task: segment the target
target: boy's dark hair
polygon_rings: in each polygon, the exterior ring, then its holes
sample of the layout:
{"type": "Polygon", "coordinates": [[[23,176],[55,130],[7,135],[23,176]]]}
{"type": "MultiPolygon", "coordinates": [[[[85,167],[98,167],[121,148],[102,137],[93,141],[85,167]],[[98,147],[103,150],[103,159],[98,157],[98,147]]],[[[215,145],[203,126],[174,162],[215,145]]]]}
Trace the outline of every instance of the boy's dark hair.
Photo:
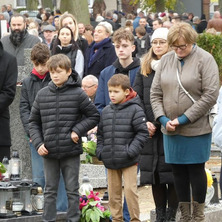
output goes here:
{"type": "Polygon", "coordinates": [[[71,62],[70,60],[66,55],[62,54],[58,54],[56,55],[51,56],[47,62],[47,66],[49,71],[53,71],[57,69],[58,68],[65,69],[67,73],[71,68],[71,62]]]}
{"type": "Polygon", "coordinates": [[[135,30],[135,32],[142,36],[145,36],[146,32],[145,28],[141,26],[138,26],[135,30]]]}
{"type": "Polygon", "coordinates": [[[115,44],[115,42],[120,43],[121,41],[122,40],[126,40],[130,41],[134,46],[134,35],[130,32],[126,30],[124,29],[126,28],[120,28],[116,31],[115,31],[112,39],[115,44]]]}
{"type": "Polygon", "coordinates": [[[130,83],[129,77],[127,75],[121,74],[117,74],[113,75],[109,80],[108,83],[108,87],[112,87],[121,86],[121,88],[125,91],[126,89],[130,89],[131,88],[130,83]]]}
{"type": "Polygon", "coordinates": [[[50,51],[47,45],[42,43],[38,43],[32,48],[31,53],[31,60],[35,65],[44,64],[47,62],[50,57],[50,51]]]}

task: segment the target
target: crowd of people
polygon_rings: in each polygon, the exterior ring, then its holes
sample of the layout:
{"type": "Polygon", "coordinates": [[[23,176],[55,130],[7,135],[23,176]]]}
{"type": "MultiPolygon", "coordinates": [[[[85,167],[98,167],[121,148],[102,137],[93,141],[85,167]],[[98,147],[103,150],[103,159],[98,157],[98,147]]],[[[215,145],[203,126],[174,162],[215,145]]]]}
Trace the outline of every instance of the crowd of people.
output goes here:
{"type": "Polygon", "coordinates": [[[151,184],[156,210],[156,222],[175,221],[177,209],[181,210],[181,221],[187,222],[191,221],[204,222],[204,207],[207,185],[205,162],[209,159],[212,135],[207,113],[216,102],[219,91],[219,76],[218,67],[212,55],[197,46],[197,35],[205,31],[222,33],[222,19],[218,11],[214,12],[214,17],[207,22],[204,14],[200,18],[192,13],[184,13],[180,15],[172,11],[145,15],[142,11],[137,14],[125,14],[115,11],[110,11],[91,19],[91,24],[79,23],[72,14],[40,8],[37,17],[33,18],[13,12],[11,5],[3,5],[0,17],[7,21],[9,32],[4,34],[0,42],[0,64],[4,64],[0,81],[0,117],[3,130],[0,137],[0,161],[5,156],[10,157],[9,107],[15,95],[17,66],[24,66],[24,49],[30,48],[33,68],[29,76],[21,82],[20,117],[30,144],[33,181],[44,187],[44,204],[43,221],[55,221],[57,211],[67,211],[67,221],[78,222],[80,218],[78,184],[81,148],[81,136],[92,133],[97,133],[98,139],[96,154],[99,160],[102,160],[107,169],[109,204],[113,222],[124,221],[140,221],[137,188],[137,174],[140,169],[140,185],[151,184]],[[124,204],[122,204],[122,176],[124,181],[124,204]]]}

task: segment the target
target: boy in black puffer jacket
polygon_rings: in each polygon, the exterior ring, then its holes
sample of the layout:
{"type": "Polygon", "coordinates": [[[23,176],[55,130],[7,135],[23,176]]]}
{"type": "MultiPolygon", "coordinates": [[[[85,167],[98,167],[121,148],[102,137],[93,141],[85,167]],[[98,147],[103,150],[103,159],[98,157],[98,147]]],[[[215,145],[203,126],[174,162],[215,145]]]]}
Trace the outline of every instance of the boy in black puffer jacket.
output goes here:
{"type": "Polygon", "coordinates": [[[123,221],[122,208],[122,175],[124,180],[124,191],[130,215],[132,221],[139,221],[139,207],[137,189],[137,164],[139,160],[139,156],[144,144],[148,138],[148,133],[144,111],[140,106],[140,101],[135,91],[130,88],[130,81],[128,76],[121,74],[115,74],[108,82],[109,95],[111,102],[108,106],[104,108],[102,112],[98,130],[98,137],[96,154],[99,160],[102,160],[108,171],[108,182],[109,204],[113,221],[123,221]]]}
{"type": "Polygon", "coordinates": [[[43,221],[56,221],[56,201],[60,172],[61,169],[65,184],[69,204],[67,212],[67,221],[76,222],[80,220],[79,203],[79,195],[78,191],[79,187],[78,179],[79,177],[80,155],[82,153],[81,136],[91,129],[96,126],[99,120],[99,114],[96,108],[85,93],[81,88],[81,83],[79,75],[73,70],[71,70],[71,60],[65,55],[60,54],[52,56],[48,61],[47,66],[50,72],[50,76],[52,80],[47,86],[39,91],[33,104],[29,121],[29,132],[33,143],[39,155],[44,156],[44,169],[46,184],[45,183],[43,221]],[[85,116],[84,120],[81,116],[85,116]]]}
{"type": "MultiPolygon", "coordinates": [[[[31,109],[38,91],[47,86],[51,80],[49,72],[46,63],[50,57],[50,51],[46,44],[42,43],[38,43],[32,48],[31,53],[31,60],[33,64],[33,69],[28,77],[23,80],[21,92],[20,103],[20,116],[27,138],[28,136],[31,154],[32,174],[32,181],[39,184],[44,190],[45,185],[45,181],[43,163],[43,158],[37,152],[31,141],[29,133],[29,120],[31,109]]],[[[66,211],[68,206],[67,194],[65,194],[65,187],[63,178],[61,175],[60,179],[58,191],[57,206],[57,211],[66,211]]]]}

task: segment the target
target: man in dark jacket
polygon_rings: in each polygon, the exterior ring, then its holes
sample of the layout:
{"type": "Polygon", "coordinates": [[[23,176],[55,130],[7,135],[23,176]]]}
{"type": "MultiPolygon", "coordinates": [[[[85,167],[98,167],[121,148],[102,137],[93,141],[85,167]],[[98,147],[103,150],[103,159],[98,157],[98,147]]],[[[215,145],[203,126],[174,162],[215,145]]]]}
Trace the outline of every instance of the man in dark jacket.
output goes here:
{"type": "Polygon", "coordinates": [[[0,73],[0,163],[5,155],[9,158],[10,158],[11,135],[10,137],[10,123],[9,106],[13,101],[15,95],[16,89],[17,76],[18,74],[16,58],[13,56],[4,51],[2,43],[0,41],[0,68],[1,66],[0,73]]]}
{"type": "Polygon", "coordinates": [[[2,43],[4,46],[4,50],[13,55],[16,57],[18,66],[24,66],[24,49],[28,48],[32,48],[36,43],[40,42],[40,39],[36,36],[29,34],[26,29],[26,24],[25,17],[22,15],[18,14],[14,14],[11,18],[10,26],[11,30],[11,34],[6,36],[1,39],[2,43]]]}
{"type": "Polygon", "coordinates": [[[61,169],[65,184],[69,204],[67,212],[67,221],[79,221],[80,217],[79,208],[79,195],[78,191],[79,187],[78,179],[79,175],[80,159],[80,154],[82,153],[81,136],[91,129],[96,126],[99,120],[99,114],[96,108],[85,93],[81,88],[81,81],[79,76],[76,72],[71,70],[71,60],[66,55],[60,54],[52,56],[48,61],[47,65],[52,81],[44,88],[39,91],[33,104],[29,121],[29,133],[33,143],[39,155],[43,156],[45,179],[46,181],[44,195],[44,204],[43,221],[56,221],[56,199],[61,169]],[[81,118],[84,114],[85,118],[81,118]]]}
{"type": "Polygon", "coordinates": [[[137,164],[139,160],[140,153],[143,147],[144,142],[146,142],[148,138],[148,133],[146,123],[145,115],[142,108],[140,106],[140,101],[135,91],[130,88],[130,81],[127,75],[121,74],[115,74],[108,82],[109,94],[111,101],[110,105],[109,105],[103,109],[98,129],[97,145],[96,154],[99,160],[102,160],[108,171],[108,181],[109,203],[113,221],[123,221],[122,206],[122,176],[124,180],[124,191],[130,215],[131,221],[139,222],[139,207],[137,189],[137,164]]]}
{"type": "Polygon", "coordinates": [[[91,74],[99,78],[100,72],[105,68],[110,65],[115,61],[117,57],[116,56],[115,50],[110,37],[113,31],[112,32],[112,27],[110,23],[106,22],[101,22],[96,26],[94,34],[94,40],[86,51],[85,60],[85,75],[87,75],[91,74]]]}

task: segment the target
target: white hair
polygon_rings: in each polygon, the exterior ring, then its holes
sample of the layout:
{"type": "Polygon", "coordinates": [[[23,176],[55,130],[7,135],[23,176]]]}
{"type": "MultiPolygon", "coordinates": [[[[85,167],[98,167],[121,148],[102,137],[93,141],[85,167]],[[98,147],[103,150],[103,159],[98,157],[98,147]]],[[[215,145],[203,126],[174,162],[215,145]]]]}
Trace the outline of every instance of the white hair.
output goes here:
{"type": "Polygon", "coordinates": [[[90,74],[90,75],[85,76],[82,80],[82,81],[85,80],[92,80],[94,84],[98,85],[98,80],[96,76],[95,78],[95,76],[90,74]]]}

